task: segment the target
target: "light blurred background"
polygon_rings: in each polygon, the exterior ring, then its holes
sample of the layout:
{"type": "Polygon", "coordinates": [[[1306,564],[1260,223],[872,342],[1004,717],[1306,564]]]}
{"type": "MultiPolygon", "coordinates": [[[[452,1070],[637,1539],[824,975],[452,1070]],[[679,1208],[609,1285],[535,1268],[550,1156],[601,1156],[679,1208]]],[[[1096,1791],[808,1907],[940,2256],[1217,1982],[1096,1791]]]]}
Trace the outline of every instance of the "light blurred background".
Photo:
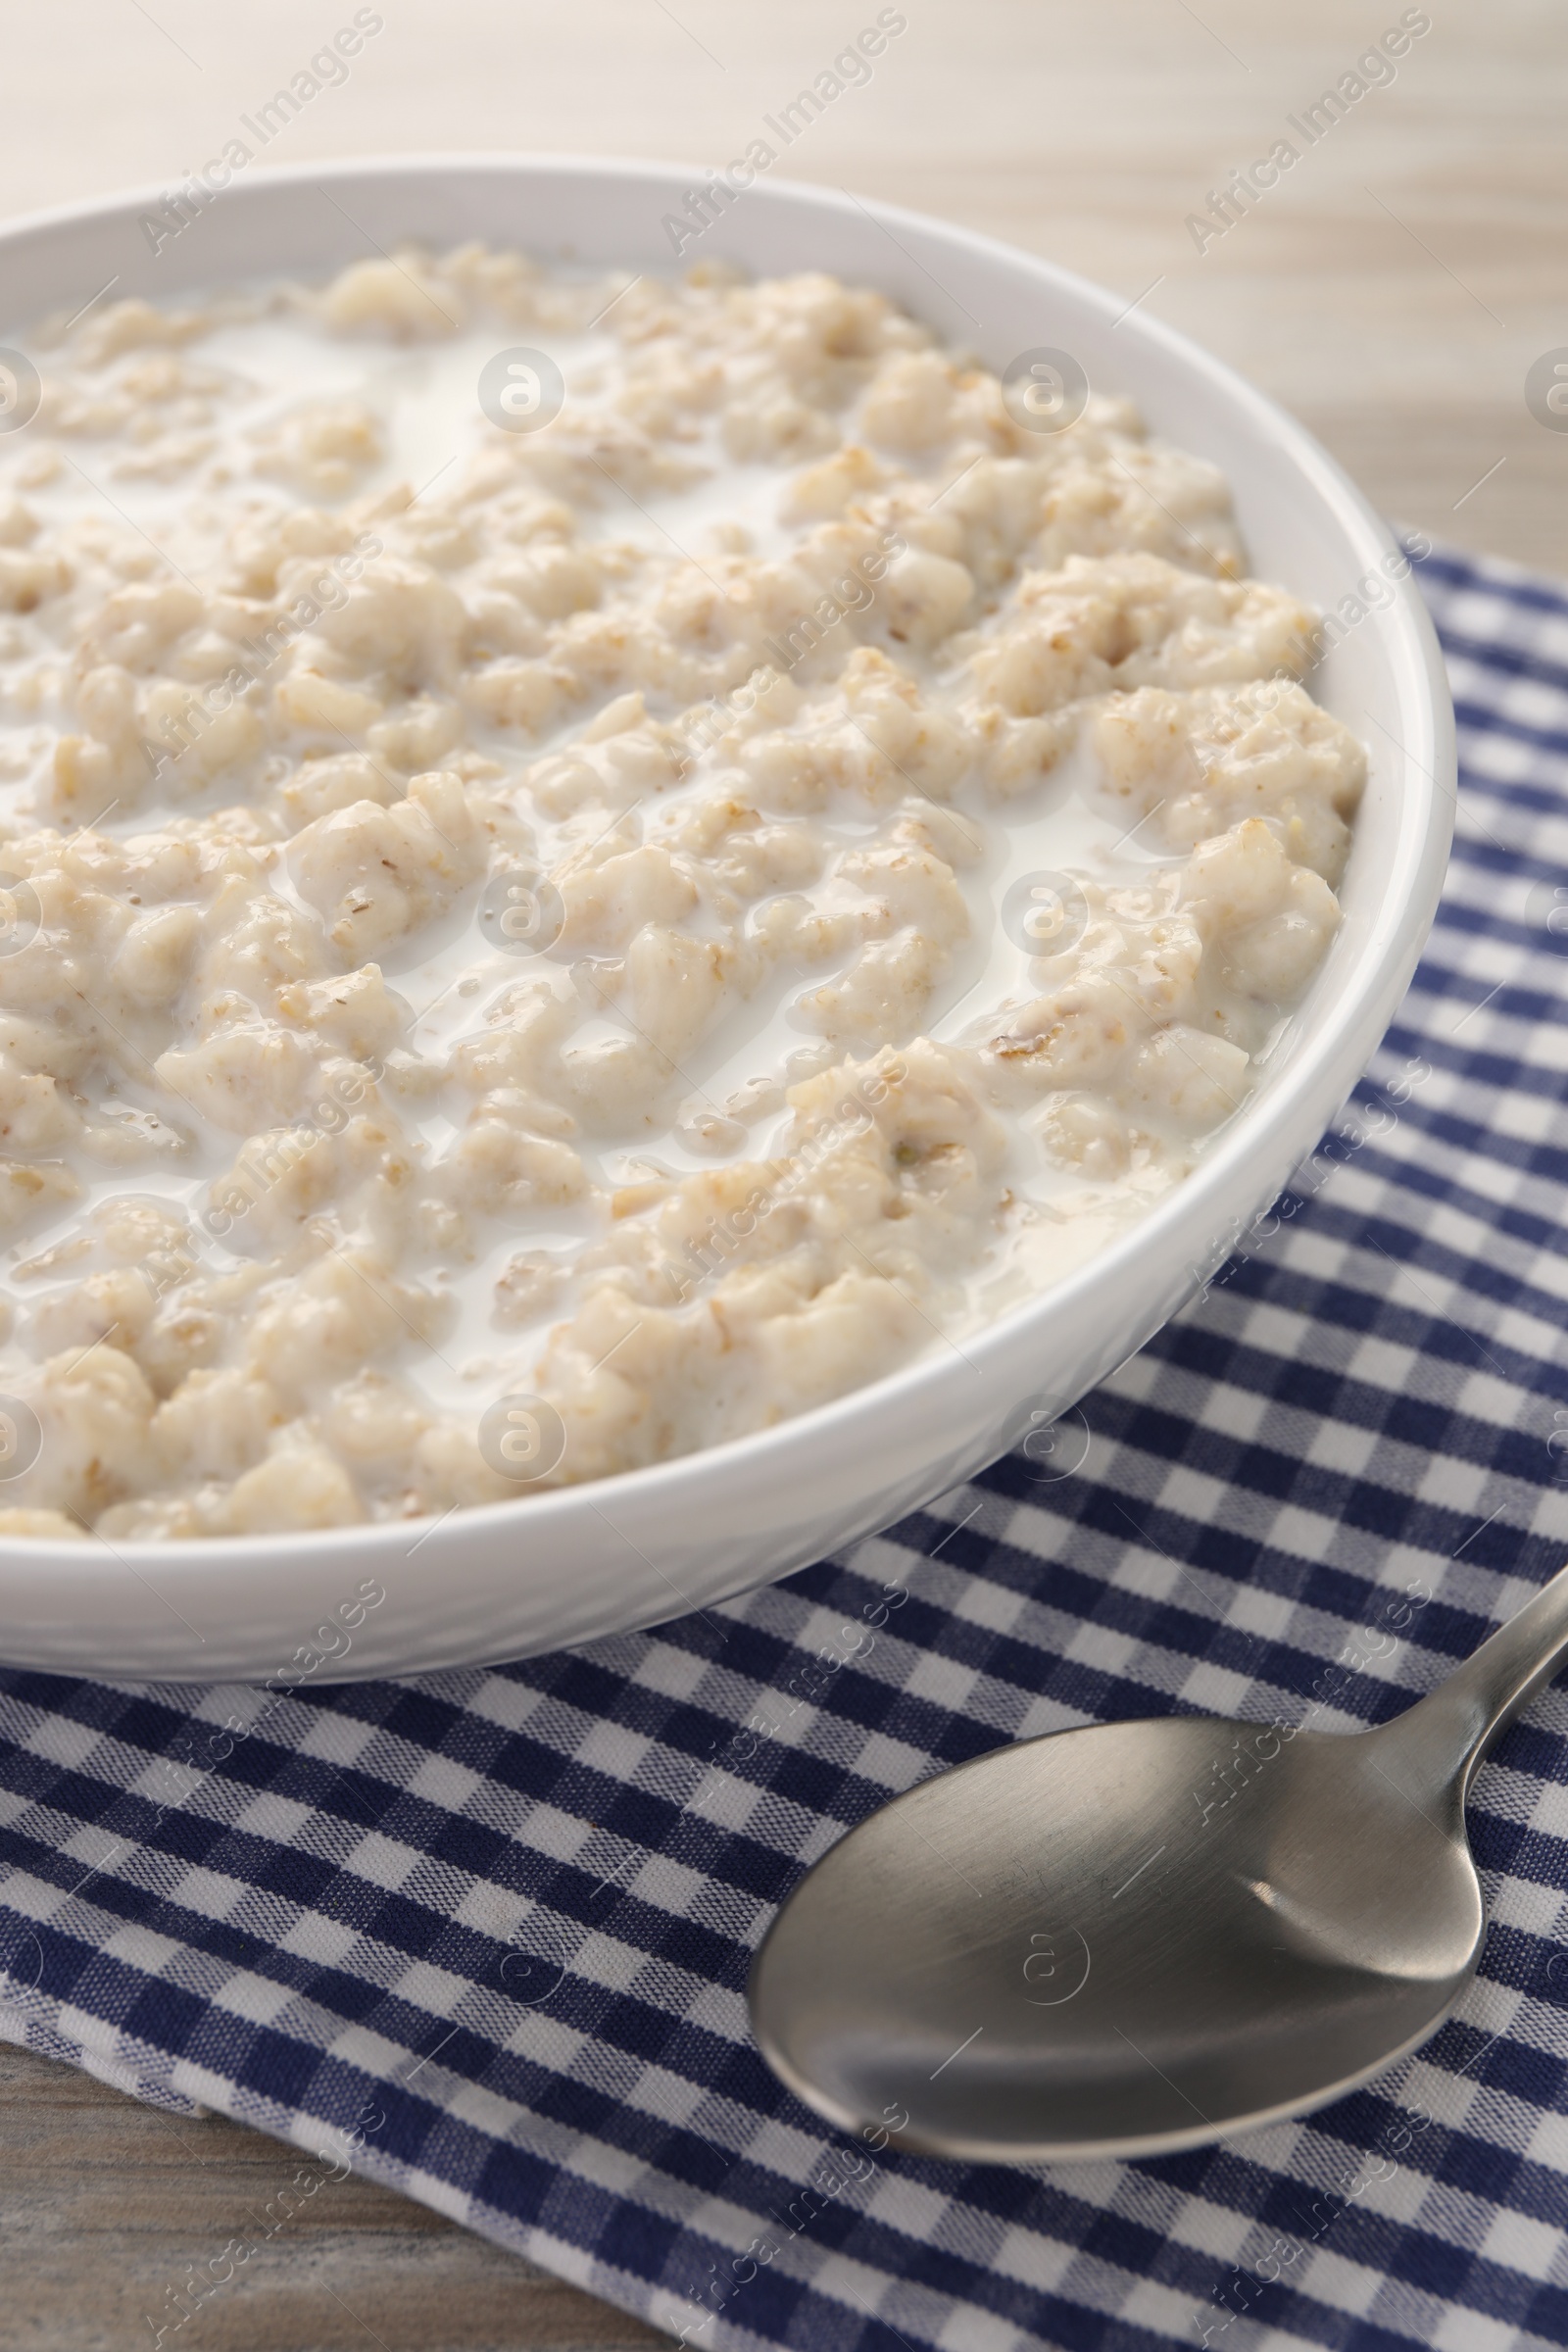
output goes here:
{"type": "MultiPolygon", "coordinates": [[[[1567,160],[1561,126],[1568,19],[1555,0],[1435,0],[1427,12],[1376,0],[906,0],[906,23],[864,86],[848,91],[790,148],[784,171],[941,214],[1022,244],[1135,297],[1240,367],[1305,418],[1390,515],[1464,545],[1568,571],[1568,436],[1544,429],[1525,408],[1522,383],[1533,359],[1568,341],[1567,160]],[[1393,81],[1368,90],[1250,215],[1200,253],[1186,221],[1233,168],[1258,156],[1388,28],[1424,13],[1432,28],[1412,41],[1393,81]]],[[[636,155],[721,165],[877,15],[878,0],[795,0],[789,10],[667,0],[387,0],[345,83],[321,91],[270,144],[258,167],[397,150],[519,149],[636,155]]],[[[173,187],[354,17],[355,0],[279,0],[246,11],[190,0],[59,0],[54,7],[5,12],[9,120],[0,150],[0,213],[8,216],[148,183],[173,187]]]]}

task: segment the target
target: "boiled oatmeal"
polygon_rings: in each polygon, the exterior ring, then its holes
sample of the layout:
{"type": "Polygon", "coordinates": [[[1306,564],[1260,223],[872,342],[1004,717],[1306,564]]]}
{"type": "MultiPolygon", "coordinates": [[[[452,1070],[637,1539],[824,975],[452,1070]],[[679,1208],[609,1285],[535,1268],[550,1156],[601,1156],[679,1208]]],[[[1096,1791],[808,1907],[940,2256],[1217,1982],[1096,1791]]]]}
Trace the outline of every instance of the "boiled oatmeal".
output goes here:
{"type": "Polygon", "coordinates": [[[0,442],[0,1534],[131,1539],[261,1532],[442,1512],[652,1463],[799,1414],[969,1332],[1102,1247],[1181,1177],[1239,1104],[1332,938],[1364,755],[1301,686],[1314,617],[1285,590],[1248,578],[1223,480],[1102,394],[1054,432],[884,298],[814,274],[754,284],[710,267],[682,281],[561,275],[478,247],[358,263],[320,288],[285,284],[179,308],[102,300],[69,329],[34,334],[39,413],[0,442]]]}

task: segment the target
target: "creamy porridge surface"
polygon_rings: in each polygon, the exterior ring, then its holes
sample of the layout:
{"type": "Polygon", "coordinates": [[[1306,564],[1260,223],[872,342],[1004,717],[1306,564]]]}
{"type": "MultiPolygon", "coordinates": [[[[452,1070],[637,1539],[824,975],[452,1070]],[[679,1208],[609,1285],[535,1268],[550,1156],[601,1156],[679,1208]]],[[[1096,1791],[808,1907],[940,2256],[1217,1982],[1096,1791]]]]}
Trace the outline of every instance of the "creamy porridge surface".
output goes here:
{"type": "Polygon", "coordinates": [[[0,450],[0,1104],[2,1533],[137,1538],[253,1532],[433,1513],[646,1464],[800,1413],[968,1332],[1096,1251],[1174,1184],[1236,1107],[1329,944],[1364,755],[1298,683],[1313,616],[1282,589],[1248,579],[1222,478],[1147,436],[1127,403],[1100,396],[1054,432],[881,297],[828,279],[564,277],[479,248],[356,264],[323,288],[282,286],[180,308],[104,302],[37,351],[43,406],[0,450]],[[548,354],[565,383],[556,416],[538,370],[506,365],[487,418],[475,388],[511,346],[548,354]]]}

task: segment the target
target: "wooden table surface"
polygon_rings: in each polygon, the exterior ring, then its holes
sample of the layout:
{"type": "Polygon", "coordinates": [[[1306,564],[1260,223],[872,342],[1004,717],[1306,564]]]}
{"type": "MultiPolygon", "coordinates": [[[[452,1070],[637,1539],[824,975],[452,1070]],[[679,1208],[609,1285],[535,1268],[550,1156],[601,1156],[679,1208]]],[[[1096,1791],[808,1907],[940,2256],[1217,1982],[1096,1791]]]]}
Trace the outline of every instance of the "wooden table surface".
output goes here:
{"type": "MultiPolygon", "coordinates": [[[[1449,540],[1568,573],[1568,437],[1538,425],[1522,398],[1530,363],[1568,341],[1568,163],[1560,128],[1568,24],[1556,0],[1436,0],[1392,81],[1371,88],[1312,146],[1285,128],[1409,10],[1383,0],[902,0],[907,22],[864,86],[850,90],[789,151],[790,172],[940,213],[1048,255],[1135,298],[1249,372],[1305,419],[1391,515],[1449,540]],[[1228,174],[1285,136],[1303,150],[1274,189],[1201,252],[1188,221],[1228,174]]],[[[267,152],[270,163],[404,150],[528,148],[726,162],[877,13],[876,0],[793,0],[789,10],[666,0],[381,0],[384,23],[340,87],[323,91],[267,152]]],[[[144,2315],[286,2178],[293,2160],[271,2142],[220,2120],[173,2123],[58,2066],[0,2048],[0,2339],[24,2352],[89,2352],[150,2340],[144,2315]]],[[[267,10],[218,12],[203,0],[72,0],[69,6],[7,13],[11,109],[0,156],[0,217],[149,182],[172,188],[354,15],[346,0],[270,0],[267,10]]],[[[641,2345],[663,2339],[385,2191],[353,2180],[331,2189],[251,2278],[206,2308],[189,2332],[209,2352],[293,2352],[380,2341],[390,2352],[641,2345]]]]}

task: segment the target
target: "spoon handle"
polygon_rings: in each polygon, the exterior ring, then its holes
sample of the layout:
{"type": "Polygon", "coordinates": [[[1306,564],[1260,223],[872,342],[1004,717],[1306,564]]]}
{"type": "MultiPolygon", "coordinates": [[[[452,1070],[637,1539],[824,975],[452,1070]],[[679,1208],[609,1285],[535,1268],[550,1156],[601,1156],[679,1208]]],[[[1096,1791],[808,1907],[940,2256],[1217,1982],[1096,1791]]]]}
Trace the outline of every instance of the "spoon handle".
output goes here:
{"type": "Polygon", "coordinates": [[[1568,1659],[1568,1570],[1566,1566],[1441,1685],[1409,1710],[1374,1734],[1387,1756],[1417,1772],[1435,1791],[1448,1784],[1462,1806],[1475,1768],[1494,1741],[1568,1659]]]}

